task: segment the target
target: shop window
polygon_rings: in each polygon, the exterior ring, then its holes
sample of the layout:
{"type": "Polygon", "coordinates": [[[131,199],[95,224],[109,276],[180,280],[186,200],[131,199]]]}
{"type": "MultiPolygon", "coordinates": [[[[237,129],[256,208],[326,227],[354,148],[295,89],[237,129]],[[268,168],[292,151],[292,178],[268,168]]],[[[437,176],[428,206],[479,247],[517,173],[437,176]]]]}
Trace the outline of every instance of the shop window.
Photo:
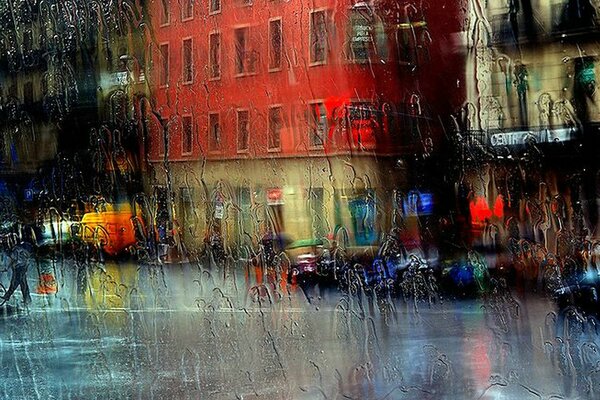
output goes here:
{"type": "Polygon", "coordinates": [[[191,37],[190,39],[184,39],[182,48],[183,66],[183,83],[191,83],[193,79],[193,45],[191,37]]]}
{"type": "Polygon", "coordinates": [[[249,110],[237,110],[237,148],[238,152],[244,152],[248,151],[249,147],[249,110]]]}
{"type": "Polygon", "coordinates": [[[282,29],[282,19],[277,19],[269,21],[269,70],[276,70],[281,69],[282,65],[283,34],[282,29]]]}
{"type": "Polygon", "coordinates": [[[282,107],[278,106],[269,109],[269,121],[268,144],[268,149],[273,151],[274,150],[279,150],[281,145],[281,133],[283,126],[283,114],[282,107]]]}
{"type": "Polygon", "coordinates": [[[187,115],[182,117],[182,136],[183,134],[182,143],[182,154],[192,154],[193,134],[193,121],[191,115],[187,115]]]}
{"type": "Polygon", "coordinates": [[[216,151],[220,150],[221,144],[221,136],[220,117],[218,113],[209,113],[209,151],[216,151]]]}
{"type": "Polygon", "coordinates": [[[351,217],[353,231],[356,245],[361,246],[365,246],[372,245],[377,240],[377,234],[375,228],[376,207],[375,194],[374,190],[369,190],[364,193],[359,194],[354,196],[348,200],[348,205],[351,217]]]}
{"type": "Polygon", "coordinates": [[[326,10],[312,11],[310,17],[310,30],[309,28],[310,36],[310,64],[324,64],[327,60],[327,14],[326,10]]]}
{"type": "Polygon", "coordinates": [[[221,38],[220,33],[211,33],[209,37],[209,73],[211,79],[216,79],[220,77],[221,73],[221,64],[220,60],[221,56],[221,38]]]}

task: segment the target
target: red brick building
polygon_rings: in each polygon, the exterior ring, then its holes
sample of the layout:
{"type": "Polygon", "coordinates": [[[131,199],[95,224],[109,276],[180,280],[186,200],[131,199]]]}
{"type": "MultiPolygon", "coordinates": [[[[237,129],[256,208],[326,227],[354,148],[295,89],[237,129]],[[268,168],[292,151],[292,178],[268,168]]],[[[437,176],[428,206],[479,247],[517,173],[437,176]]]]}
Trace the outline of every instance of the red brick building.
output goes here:
{"type": "Polygon", "coordinates": [[[323,1],[239,0],[235,1],[153,0],[150,4],[152,32],[150,73],[153,107],[163,122],[149,120],[150,142],[147,153],[156,173],[154,184],[169,186],[174,195],[172,215],[186,235],[201,236],[208,226],[217,225],[231,241],[258,234],[266,217],[277,228],[299,237],[327,235],[339,224],[347,227],[353,240],[362,245],[373,240],[376,230],[391,224],[374,216],[392,206],[393,190],[406,190],[406,175],[394,169],[400,155],[435,151],[437,115],[460,105],[463,62],[452,50],[451,34],[460,31],[458,5],[450,1],[427,11],[420,3],[377,1],[323,1]],[[165,165],[172,179],[166,179],[165,165]]]}

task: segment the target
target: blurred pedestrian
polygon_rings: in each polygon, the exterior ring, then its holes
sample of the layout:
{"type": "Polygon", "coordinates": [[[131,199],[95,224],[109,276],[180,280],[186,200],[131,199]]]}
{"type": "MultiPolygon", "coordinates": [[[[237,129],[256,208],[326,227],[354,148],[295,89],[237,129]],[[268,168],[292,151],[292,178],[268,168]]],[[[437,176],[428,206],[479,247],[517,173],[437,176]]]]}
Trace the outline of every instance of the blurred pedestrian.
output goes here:
{"type": "Polygon", "coordinates": [[[4,302],[9,301],[12,295],[17,288],[20,287],[23,298],[23,302],[27,304],[31,303],[31,299],[30,292],[27,280],[27,272],[30,256],[25,244],[21,244],[14,249],[9,256],[9,261],[13,270],[10,285],[5,294],[1,296],[4,302]]]}

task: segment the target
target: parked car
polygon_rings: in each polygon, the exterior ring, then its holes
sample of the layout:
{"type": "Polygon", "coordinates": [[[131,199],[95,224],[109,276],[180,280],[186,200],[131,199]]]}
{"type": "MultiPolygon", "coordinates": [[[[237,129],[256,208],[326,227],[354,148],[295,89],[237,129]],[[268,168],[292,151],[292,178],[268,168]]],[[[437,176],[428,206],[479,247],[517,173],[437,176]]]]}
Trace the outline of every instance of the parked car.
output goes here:
{"type": "Polygon", "coordinates": [[[285,251],[290,261],[290,270],[288,273],[288,283],[301,282],[316,282],[320,271],[318,267],[321,260],[323,259],[324,249],[323,241],[319,239],[305,239],[294,241],[286,247],[285,251]]]}

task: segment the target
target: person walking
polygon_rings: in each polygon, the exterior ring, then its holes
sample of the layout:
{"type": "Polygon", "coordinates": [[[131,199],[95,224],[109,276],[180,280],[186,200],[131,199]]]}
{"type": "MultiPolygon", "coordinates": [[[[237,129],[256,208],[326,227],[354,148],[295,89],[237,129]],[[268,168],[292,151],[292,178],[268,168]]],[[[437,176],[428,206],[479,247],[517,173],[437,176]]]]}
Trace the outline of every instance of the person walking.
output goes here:
{"type": "Polygon", "coordinates": [[[17,288],[20,287],[23,298],[23,303],[28,304],[32,302],[30,292],[27,280],[27,272],[30,255],[24,246],[18,245],[12,252],[9,257],[9,258],[13,271],[9,288],[3,296],[0,296],[4,302],[9,301],[12,295],[17,288]]]}

